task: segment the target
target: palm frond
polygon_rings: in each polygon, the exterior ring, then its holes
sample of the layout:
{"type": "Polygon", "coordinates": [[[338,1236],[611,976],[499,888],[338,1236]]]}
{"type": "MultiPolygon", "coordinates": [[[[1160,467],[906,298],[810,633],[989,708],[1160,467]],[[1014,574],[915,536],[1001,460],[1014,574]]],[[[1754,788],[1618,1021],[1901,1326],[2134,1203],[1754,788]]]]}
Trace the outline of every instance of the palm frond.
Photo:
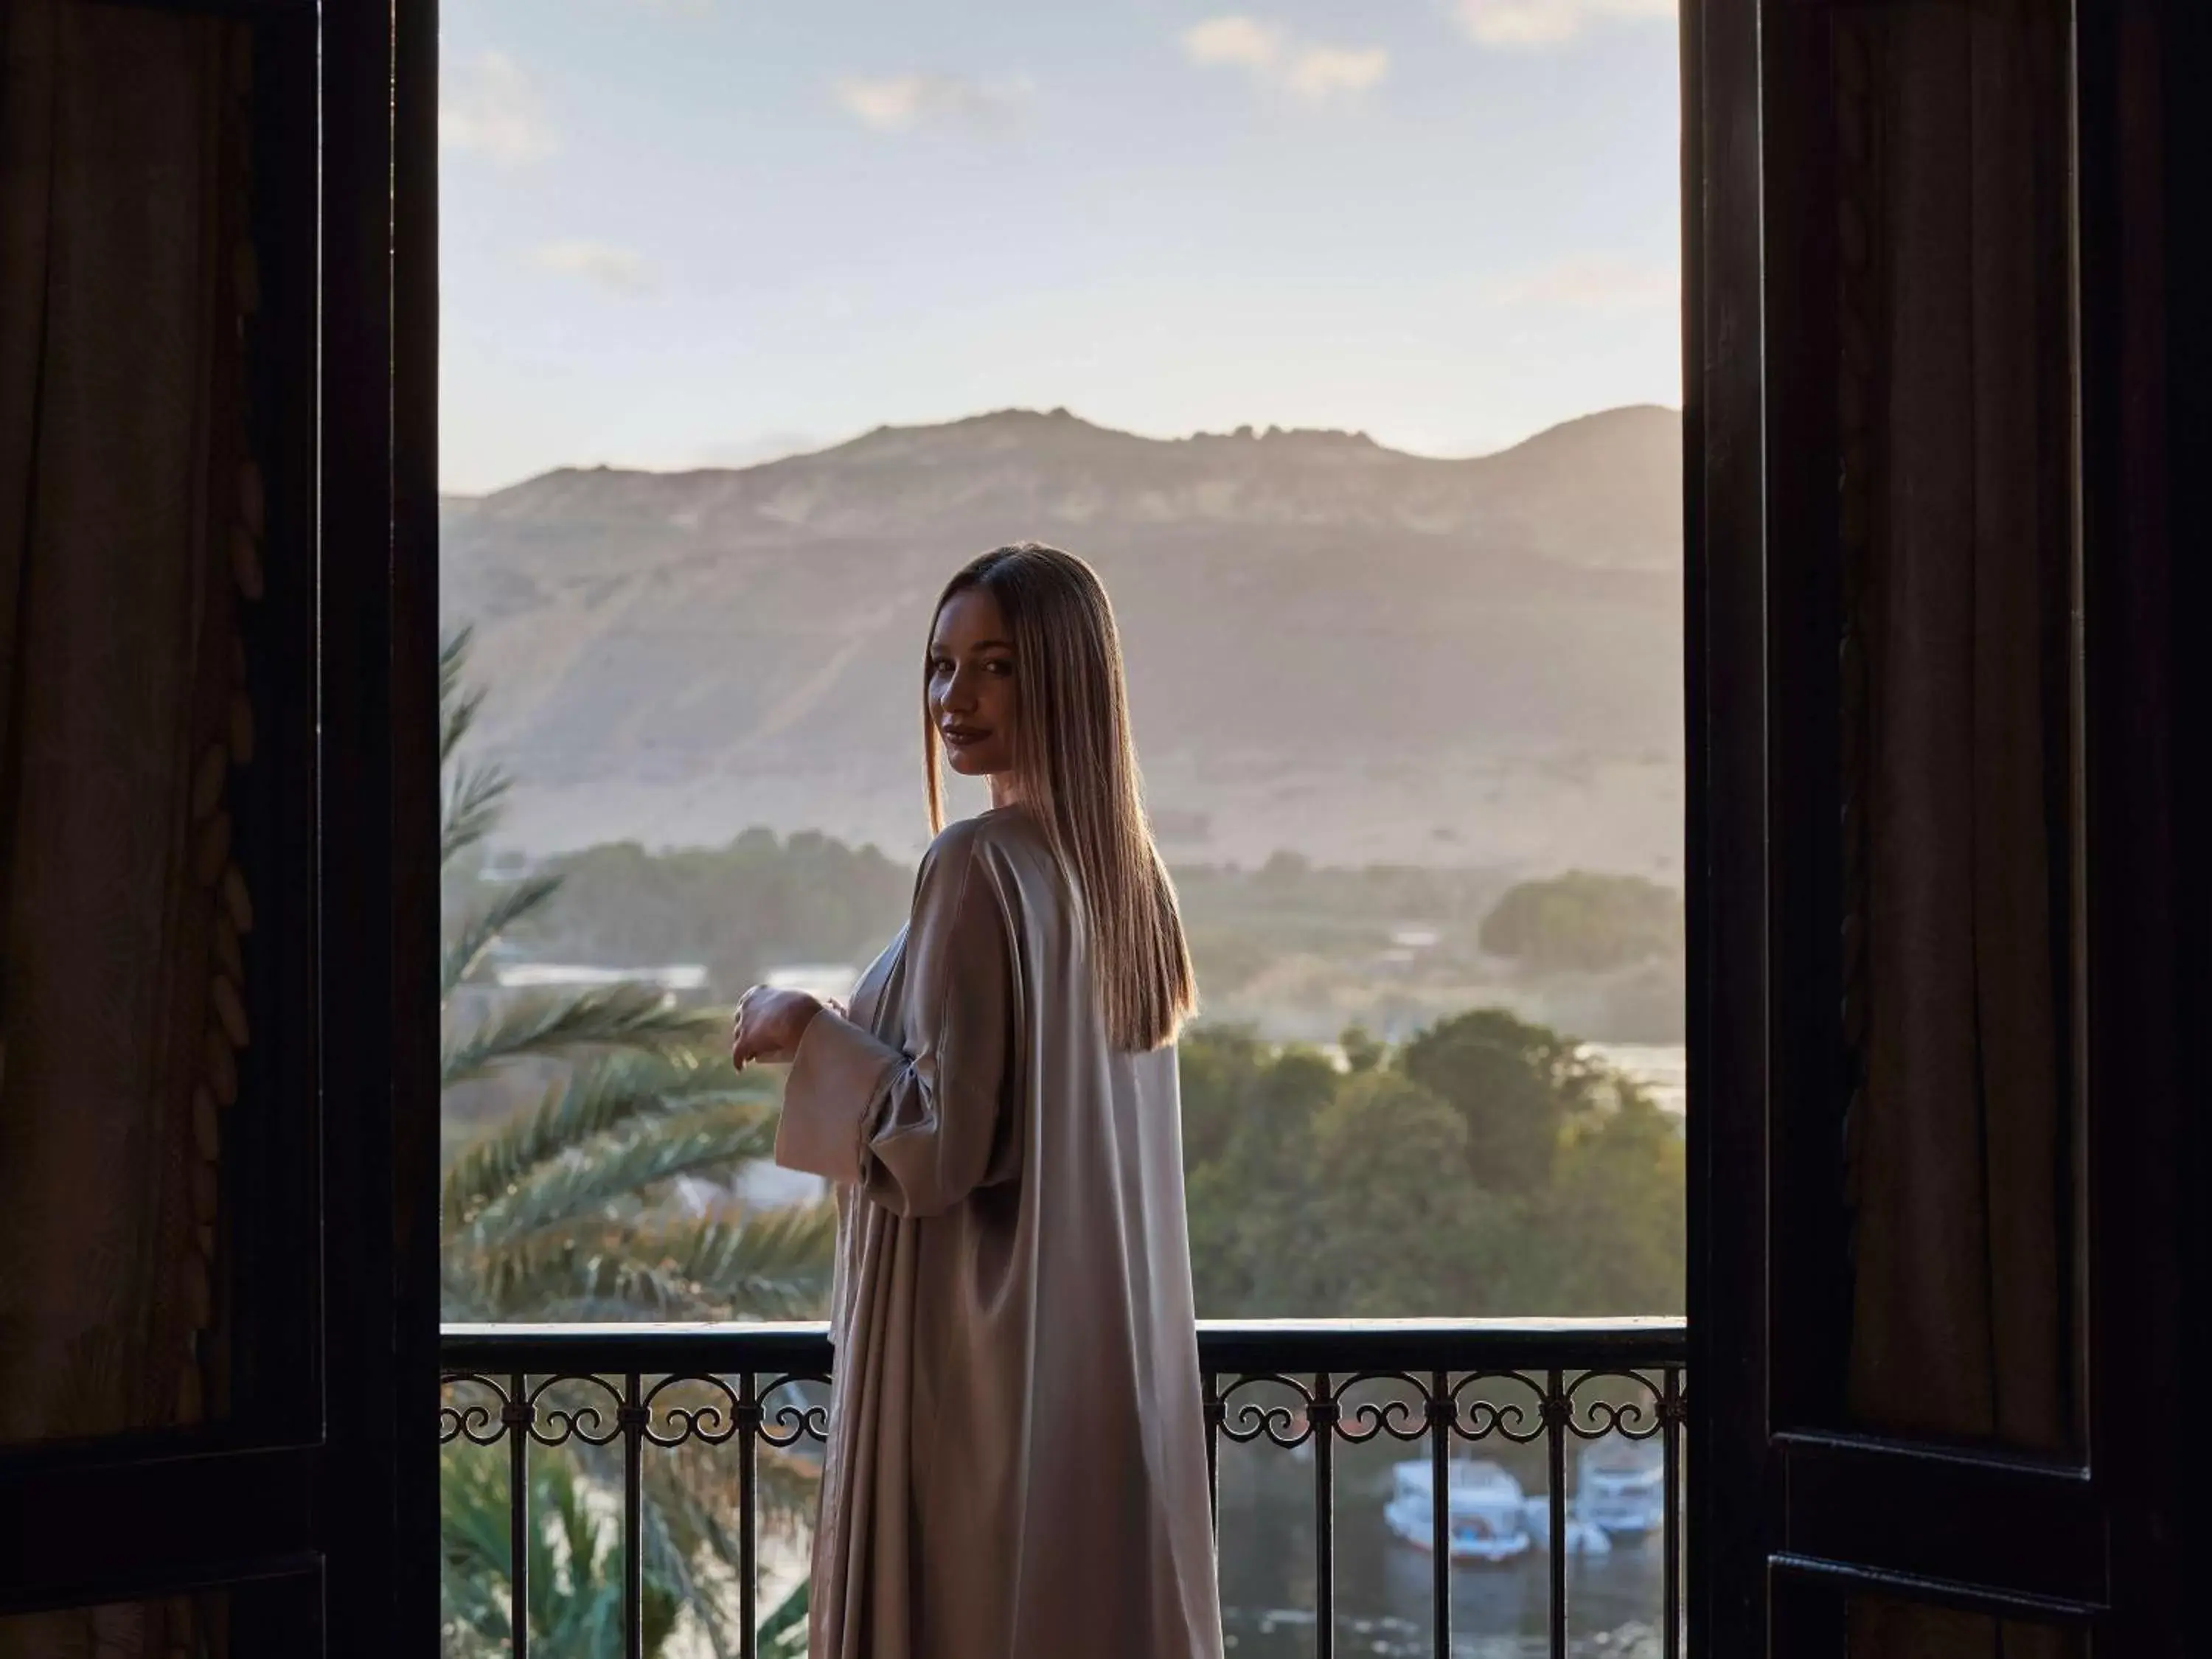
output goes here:
{"type": "Polygon", "coordinates": [[[664,993],[648,985],[627,983],[574,994],[520,1000],[465,1036],[447,1042],[441,1060],[441,1086],[482,1074],[501,1062],[526,1057],[562,1057],[592,1049],[622,1048],[666,1054],[698,1044],[722,1027],[723,1015],[674,1007],[664,993]]]}
{"type": "Polygon", "coordinates": [[[653,1255],[703,1299],[731,1306],[759,1308],[764,1315],[794,1316],[814,1311],[813,1307],[792,1305],[826,1287],[836,1227],[836,1206],[822,1202],[764,1212],[687,1218],[664,1225],[637,1238],[640,1254],[653,1255]]]}
{"type": "Polygon", "coordinates": [[[480,1248],[568,1224],[612,1217],[612,1207],[683,1176],[726,1171],[772,1154],[775,1126],[768,1115],[716,1108],[641,1122],[570,1149],[555,1158],[535,1164],[506,1191],[483,1206],[453,1237],[464,1249],[480,1248]]]}
{"type": "Polygon", "coordinates": [[[617,1054],[567,1074],[535,1111],[508,1119],[469,1146],[455,1161],[442,1183],[441,1212],[448,1232],[472,1220],[483,1206],[511,1190],[530,1172],[641,1118],[718,1109],[740,1116],[771,1111],[773,1100],[762,1086],[737,1080],[721,1068],[653,1054],[617,1054]]]}
{"type": "MultiPolygon", "coordinates": [[[[722,1015],[680,1011],[653,988],[635,985],[521,1001],[445,1045],[442,1070],[447,1087],[528,1058],[563,1061],[565,1075],[540,1103],[465,1149],[444,1181],[442,1275],[447,1316],[483,1319],[669,1316],[754,1317],[816,1311],[828,1286],[833,1214],[826,1207],[754,1217],[671,1218],[656,1212],[678,1176],[725,1174],[767,1155],[773,1145],[773,1091],[696,1061],[688,1052],[720,1026],[722,1015]]],[[[615,1529],[604,1514],[611,1472],[590,1447],[532,1449],[528,1630],[547,1659],[580,1659],[620,1645],[622,1607],[615,1529]]],[[[703,1445],[649,1462],[641,1518],[644,1650],[654,1655],[671,1639],[686,1607],[719,1659],[743,1648],[730,1613],[740,1547],[726,1517],[738,1513],[731,1463],[703,1445]]],[[[442,1648],[453,1659],[490,1659],[512,1645],[506,1460],[453,1450],[444,1459],[442,1648]]],[[[464,679],[474,631],[465,626],[443,639],[439,663],[442,868],[492,832],[512,785],[502,769],[456,759],[485,702],[464,679]]],[[[553,897],[559,878],[534,878],[501,889],[457,925],[441,955],[441,997],[450,997],[500,936],[553,897]]],[[[757,1498],[767,1525],[796,1526],[811,1506],[813,1466],[777,1448],[756,1447],[757,1498]]],[[[759,1650],[769,1659],[797,1659],[805,1636],[804,1584],[761,1624],[759,1650]]]]}
{"type": "MultiPolygon", "coordinates": [[[[533,1647],[558,1659],[587,1659],[621,1650],[623,1599],[619,1561],[620,1525],[608,1503],[621,1478],[598,1449],[574,1445],[532,1448],[528,1474],[532,1525],[526,1544],[528,1589],[526,1618],[533,1647]]],[[[504,1456],[471,1449],[458,1457],[449,1451],[441,1469],[442,1622],[447,1654],[499,1655],[511,1645],[510,1513],[504,1456]]],[[[727,1615],[715,1604],[728,1571],[691,1544],[680,1494],[665,1481],[649,1481],[641,1507],[643,1651],[653,1656],[664,1650],[685,1606],[691,1606],[712,1638],[726,1637],[727,1615]]]]}
{"type": "Polygon", "coordinates": [[[449,1251],[448,1304],[459,1317],[575,1323],[596,1319],[804,1317],[818,1312],[830,1288],[834,1213],[825,1206],[751,1216],[743,1222],[659,1224],[600,1220],[548,1228],[461,1256],[449,1251]]]}
{"type": "Polygon", "coordinates": [[[803,1579],[759,1622],[757,1650],[761,1659],[805,1659],[808,1638],[808,1620],[811,1580],[803,1579]]]}
{"type": "Polygon", "coordinates": [[[441,868],[449,864],[461,851],[482,840],[495,823],[499,805],[511,786],[507,775],[496,766],[467,767],[456,763],[455,756],[473,725],[486,696],[483,689],[466,687],[462,678],[474,637],[473,626],[464,626],[447,635],[441,643],[439,661],[440,766],[444,774],[441,807],[441,868]]]}
{"type": "Polygon", "coordinates": [[[483,690],[465,689],[462,678],[474,640],[474,624],[465,624],[447,634],[441,641],[438,665],[441,722],[441,764],[448,761],[470,727],[484,696],[483,690]]]}
{"type": "Polygon", "coordinates": [[[464,917],[447,942],[441,959],[441,996],[444,1000],[476,968],[484,954],[505,932],[549,901],[559,890],[562,878],[558,874],[533,876],[503,888],[485,907],[464,917]]]}
{"type": "Polygon", "coordinates": [[[499,768],[490,765],[466,766],[454,762],[444,790],[441,839],[441,867],[449,865],[460,852],[483,840],[497,821],[499,808],[512,786],[512,779],[499,768]]]}
{"type": "Polygon", "coordinates": [[[543,1237],[487,1252],[471,1267],[464,1296],[448,1299],[463,1311],[458,1316],[481,1322],[619,1322],[641,1319],[694,1316],[690,1309],[672,1306],[675,1285],[659,1282],[647,1267],[630,1261],[623,1254],[618,1229],[569,1229],[558,1237],[543,1237]]]}
{"type": "Polygon", "coordinates": [[[689,1606],[718,1659],[728,1659],[738,1644],[724,1589],[732,1586],[740,1558],[737,1542],[701,1496],[667,1468],[665,1459],[656,1458],[649,1467],[642,1495],[641,1534],[647,1573],[669,1585],[682,1603],[689,1606]]]}
{"type": "Polygon", "coordinates": [[[487,695],[483,688],[461,689],[457,686],[450,689],[441,687],[441,764],[448,763],[472,726],[487,695]]]}
{"type": "Polygon", "coordinates": [[[460,624],[443,635],[440,645],[439,674],[441,704],[460,682],[460,676],[473,643],[475,627],[472,622],[460,624]]]}
{"type": "Polygon", "coordinates": [[[450,1633],[457,1627],[489,1644],[505,1644],[512,1632],[507,1596],[501,1590],[509,1570],[510,1512],[506,1486],[506,1458],[472,1447],[447,1450],[441,1461],[441,1585],[445,1622],[450,1633]]]}

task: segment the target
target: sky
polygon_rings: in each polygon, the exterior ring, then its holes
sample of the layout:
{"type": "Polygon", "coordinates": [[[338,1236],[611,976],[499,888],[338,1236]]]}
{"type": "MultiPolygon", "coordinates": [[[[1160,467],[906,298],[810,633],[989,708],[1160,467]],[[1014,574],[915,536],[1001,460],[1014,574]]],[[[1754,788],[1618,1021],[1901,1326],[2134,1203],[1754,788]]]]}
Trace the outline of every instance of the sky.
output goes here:
{"type": "Polygon", "coordinates": [[[1006,407],[1066,408],[1101,424],[1163,437],[1268,425],[1346,428],[1421,454],[1486,453],[1571,416],[1631,402],[1680,404],[1677,45],[1673,0],[443,0],[441,55],[442,486],[477,494],[562,465],[732,466],[842,440],[881,424],[927,423],[1006,407]]]}

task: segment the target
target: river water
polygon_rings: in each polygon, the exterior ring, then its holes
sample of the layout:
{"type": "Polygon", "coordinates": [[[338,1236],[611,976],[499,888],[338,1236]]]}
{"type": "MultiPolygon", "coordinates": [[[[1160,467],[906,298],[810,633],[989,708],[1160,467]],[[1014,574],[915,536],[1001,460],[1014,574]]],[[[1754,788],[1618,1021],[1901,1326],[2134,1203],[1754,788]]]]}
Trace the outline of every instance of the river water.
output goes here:
{"type": "MultiPolygon", "coordinates": [[[[1221,1570],[1225,1638],[1233,1659],[1303,1659],[1315,1653],[1315,1498],[1313,1466],[1273,1447],[1224,1447],[1222,1464],[1221,1570]]],[[[1342,1657],[1431,1656],[1432,1563],[1430,1555],[1395,1538],[1382,1520],[1391,1458],[1419,1453],[1420,1447],[1346,1447],[1340,1459],[1335,1531],[1336,1653],[1342,1657]]],[[[1619,1544],[1606,1556],[1571,1556],[1566,1565],[1568,1652],[1583,1659],[1662,1659],[1663,1554],[1656,1536],[1619,1544]]],[[[1462,1565],[1452,1568],[1453,1659],[1539,1659],[1548,1653],[1548,1559],[1534,1549],[1518,1561],[1500,1565],[1462,1565]]]]}

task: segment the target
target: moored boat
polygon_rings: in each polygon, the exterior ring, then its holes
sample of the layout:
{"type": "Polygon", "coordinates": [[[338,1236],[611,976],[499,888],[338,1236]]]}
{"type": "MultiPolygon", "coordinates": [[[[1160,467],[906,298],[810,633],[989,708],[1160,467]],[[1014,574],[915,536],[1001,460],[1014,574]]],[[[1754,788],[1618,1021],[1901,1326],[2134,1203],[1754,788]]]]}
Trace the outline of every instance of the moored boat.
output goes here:
{"type": "Polygon", "coordinates": [[[1634,1440],[1614,1432],[1584,1446],[1578,1457],[1574,1505],[1577,1518],[1615,1537],[1631,1538],[1657,1531],[1664,1523],[1666,1498],[1662,1448],[1651,1439],[1634,1440]]]}
{"type": "MultiPolygon", "coordinates": [[[[1524,1495],[1519,1482],[1497,1463],[1484,1460],[1453,1459],[1448,1464],[1446,1538],[1450,1560],[1494,1564],[1517,1559],[1532,1547],[1524,1516],[1524,1495]]],[[[1394,1490],[1383,1512],[1386,1523],[1398,1539],[1416,1547],[1433,1550],[1436,1539],[1433,1469],[1430,1460],[1401,1462],[1394,1467],[1394,1490]]]]}

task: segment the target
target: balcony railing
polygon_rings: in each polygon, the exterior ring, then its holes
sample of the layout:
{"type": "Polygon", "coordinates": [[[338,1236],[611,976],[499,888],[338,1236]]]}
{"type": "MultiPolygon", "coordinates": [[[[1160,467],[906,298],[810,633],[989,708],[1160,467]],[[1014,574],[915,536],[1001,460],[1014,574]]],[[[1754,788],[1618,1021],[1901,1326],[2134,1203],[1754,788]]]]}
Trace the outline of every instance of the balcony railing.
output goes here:
{"type": "MultiPolygon", "coordinates": [[[[1656,1442],[1662,1480],[1659,1654],[1681,1655],[1681,1447],[1686,1337],[1680,1320],[1200,1323],[1198,1341],[1207,1402],[1209,1480],[1218,1527],[1222,1443],[1270,1443],[1311,1464],[1314,1654],[1329,1659],[1337,1653],[1335,1486],[1339,1449],[1383,1438],[1427,1448],[1432,1653],[1451,1656],[1455,1533],[1450,1506],[1455,1448],[1540,1447],[1545,1474],[1547,1641],[1553,1659],[1570,1654],[1569,1553],[1602,1526],[1583,1492],[1569,1502],[1570,1449],[1583,1442],[1656,1442]]],[[[642,1659],[646,1633],[642,1488],[648,1448],[726,1447],[736,1483],[734,1591],[742,1659],[756,1659],[761,1450],[823,1441],[832,1348],[821,1325],[447,1327],[441,1443],[504,1447],[507,1462],[510,1643],[514,1659],[528,1659],[532,1535],[530,1447],[579,1444],[620,1468],[623,1659],[642,1659]]]]}

